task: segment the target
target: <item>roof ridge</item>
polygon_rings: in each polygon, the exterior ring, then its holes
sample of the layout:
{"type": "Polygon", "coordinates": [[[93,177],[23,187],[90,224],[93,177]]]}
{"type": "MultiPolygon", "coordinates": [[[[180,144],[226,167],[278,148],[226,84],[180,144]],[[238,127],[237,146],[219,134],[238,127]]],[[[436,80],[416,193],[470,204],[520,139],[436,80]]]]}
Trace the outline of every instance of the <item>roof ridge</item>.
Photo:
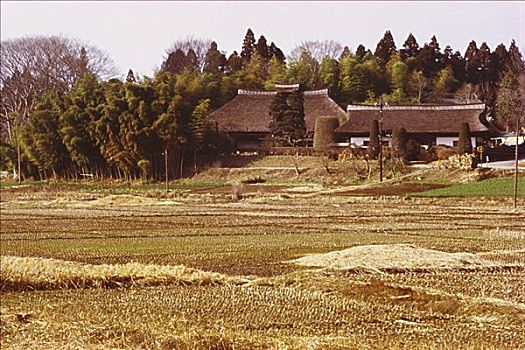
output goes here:
{"type": "MultiPolygon", "coordinates": [[[[478,103],[476,104],[468,104],[446,105],[393,105],[395,106],[387,105],[383,105],[383,110],[466,110],[481,109],[485,109],[485,103],[478,103]]],[[[347,111],[370,110],[379,110],[379,106],[373,105],[347,105],[347,111]]]]}
{"type": "MultiPolygon", "coordinates": [[[[238,89],[238,95],[267,95],[265,96],[271,95],[269,96],[274,95],[278,93],[278,91],[268,91],[254,90],[238,89]]],[[[307,95],[327,95],[328,97],[328,89],[318,89],[320,90],[303,91],[302,94],[306,96],[307,95]]]]}
{"type": "Polygon", "coordinates": [[[277,91],[266,91],[252,90],[238,89],[238,95],[273,95],[277,94],[277,91]]]}

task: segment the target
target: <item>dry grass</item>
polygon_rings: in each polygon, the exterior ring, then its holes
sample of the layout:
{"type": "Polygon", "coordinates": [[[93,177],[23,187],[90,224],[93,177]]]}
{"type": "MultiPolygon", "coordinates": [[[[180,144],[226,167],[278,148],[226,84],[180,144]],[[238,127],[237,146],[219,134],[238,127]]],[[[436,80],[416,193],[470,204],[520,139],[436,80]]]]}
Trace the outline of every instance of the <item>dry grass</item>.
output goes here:
{"type": "Polygon", "coordinates": [[[158,265],[133,263],[109,265],[107,264],[95,265],[52,259],[28,257],[2,256],[0,260],[0,290],[26,290],[72,288],[86,288],[90,287],[101,288],[167,285],[172,284],[179,285],[207,285],[240,284],[247,283],[245,279],[227,276],[211,272],[206,272],[182,266],[162,266],[158,265]]]}
{"type": "MultiPolygon", "coordinates": [[[[509,265],[525,265],[525,213],[522,208],[514,210],[511,199],[364,197],[346,195],[344,189],[320,195],[274,187],[271,192],[232,202],[229,195],[200,193],[174,198],[178,204],[162,205],[86,205],[103,196],[71,193],[71,201],[63,200],[61,193],[17,192],[2,198],[2,222],[0,229],[1,277],[33,287],[48,286],[49,290],[1,290],[0,339],[3,349],[93,348],[168,349],[518,349],[525,343],[524,314],[525,294],[524,269],[509,265]],[[283,262],[310,255],[355,249],[360,246],[382,246],[387,255],[370,249],[377,270],[379,258],[391,257],[380,273],[360,270],[311,269],[283,262]],[[413,252],[429,266],[443,261],[461,268],[425,269],[412,265],[413,252]],[[406,254],[392,258],[399,248],[406,254]],[[495,265],[508,268],[486,268],[495,265]],[[405,267],[392,270],[388,266],[405,267]],[[467,258],[468,265],[458,257],[467,258]]],[[[304,184],[292,183],[288,189],[304,184]]]]}

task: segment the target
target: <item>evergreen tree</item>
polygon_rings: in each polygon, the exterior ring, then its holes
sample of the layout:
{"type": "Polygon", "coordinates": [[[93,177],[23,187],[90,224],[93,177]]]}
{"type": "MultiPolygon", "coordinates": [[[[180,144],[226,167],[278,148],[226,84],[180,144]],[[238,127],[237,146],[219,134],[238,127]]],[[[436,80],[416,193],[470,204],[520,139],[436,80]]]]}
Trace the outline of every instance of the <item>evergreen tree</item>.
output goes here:
{"type": "Polygon", "coordinates": [[[286,112],[288,110],[287,97],[287,93],[283,92],[277,92],[274,97],[270,106],[269,113],[271,120],[269,127],[271,133],[275,136],[280,137],[282,131],[287,127],[286,112]]]}
{"type": "Polygon", "coordinates": [[[69,154],[66,148],[62,142],[59,125],[59,118],[63,108],[60,96],[55,92],[50,92],[45,95],[30,114],[28,122],[19,129],[19,136],[22,149],[32,163],[34,163],[46,177],[49,169],[54,177],[58,177],[64,175],[64,171],[70,162],[69,154]]]}
{"type": "Polygon", "coordinates": [[[89,59],[87,51],[83,45],[80,50],[79,57],[78,68],[78,72],[77,77],[80,78],[89,73],[89,59]]]}
{"type": "Polygon", "coordinates": [[[146,79],[139,84],[132,84],[128,83],[124,84],[124,98],[127,105],[126,109],[119,117],[119,123],[120,127],[119,132],[123,148],[123,155],[126,161],[124,170],[128,178],[136,178],[141,175],[141,170],[139,166],[139,162],[143,163],[148,162],[153,163],[153,158],[161,147],[161,143],[153,126],[157,116],[154,109],[155,91],[153,84],[149,79],[146,79]]]}
{"type": "Polygon", "coordinates": [[[287,78],[287,69],[286,65],[275,56],[273,56],[270,60],[268,67],[268,77],[264,84],[266,90],[273,90],[276,84],[286,82],[287,78]]]}
{"type": "Polygon", "coordinates": [[[290,93],[288,97],[288,101],[289,108],[286,114],[287,119],[291,124],[289,129],[287,130],[289,134],[289,141],[292,146],[295,146],[297,142],[301,142],[305,138],[306,132],[305,116],[304,107],[304,100],[302,92],[298,91],[290,93]]]}
{"type": "Polygon", "coordinates": [[[494,69],[494,65],[492,61],[492,55],[488,46],[486,42],[483,42],[478,51],[479,69],[480,84],[482,93],[481,99],[487,103],[491,103],[496,92],[495,89],[495,82],[497,78],[497,75],[494,69]]]}
{"type": "Polygon", "coordinates": [[[363,61],[360,65],[363,71],[364,77],[363,90],[367,91],[368,96],[372,94],[374,97],[373,99],[375,103],[376,96],[381,96],[389,91],[389,80],[384,72],[377,59],[370,54],[366,54],[363,61]]]}
{"type": "Polygon", "coordinates": [[[508,61],[507,65],[509,70],[515,74],[519,74],[525,71],[525,63],[521,54],[516,44],[515,40],[512,40],[512,41],[509,48],[508,55],[508,61]]]}
{"type": "Polygon", "coordinates": [[[509,55],[507,50],[504,44],[499,44],[493,52],[491,60],[492,60],[497,76],[498,83],[503,77],[508,70],[507,63],[509,59],[509,55]]]}
{"type": "Polygon", "coordinates": [[[408,138],[406,130],[404,127],[400,127],[402,128],[397,128],[393,130],[392,135],[392,146],[393,152],[396,157],[405,158],[406,160],[407,152],[408,138]]]}
{"type": "Polygon", "coordinates": [[[196,53],[193,49],[190,48],[187,53],[186,55],[185,62],[184,66],[186,70],[192,71],[198,71],[200,70],[200,66],[198,57],[196,53]]]}
{"type": "Polygon", "coordinates": [[[425,76],[429,78],[433,78],[443,67],[443,60],[439,45],[435,36],[433,36],[430,42],[425,44],[423,48],[421,49],[417,58],[417,68],[422,71],[425,76]]]}
{"type": "Polygon", "coordinates": [[[241,83],[243,88],[252,89],[262,89],[267,76],[266,68],[262,58],[256,51],[252,56],[250,61],[246,63],[243,67],[242,74],[242,79],[241,83]]]}
{"type": "Polygon", "coordinates": [[[254,34],[250,28],[248,28],[247,32],[243,41],[242,48],[240,56],[244,65],[248,63],[250,61],[255,50],[255,38],[254,34]]]}
{"type": "Polygon", "coordinates": [[[161,141],[162,143],[162,149],[173,149],[176,144],[176,139],[178,130],[178,125],[180,121],[180,111],[182,103],[182,97],[177,93],[176,84],[176,78],[171,75],[161,74],[156,77],[154,84],[155,99],[152,103],[152,111],[156,117],[152,124],[152,128],[161,141]]]}
{"type": "Polygon", "coordinates": [[[340,76],[341,92],[343,100],[347,103],[363,102],[367,96],[367,91],[365,71],[362,65],[358,63],[357,59],[352,57],[345,57],[341,62],[341,71],[340,76]]]}
{"type": "Polygon", "coordinates": [[[242,69],[242,60],[241,58],[235,50],[229,57],[226,64],[226,68],[225,73],[229,75],[239,71],[242,69]]]}
{"type": "Polygon", "coordinates": [[[387,66],[390,73],[390,81],[392,93],[386,97],[386,101],[392,104],[405,104],[407,101],[406,95],[406,91],[408,80],[407,66],[400,58],[398,54],[396,54],[391,56],[391,60],[387,66]]]}
{"type": "Polygon", "coordinates": [[[442,69],[438,75],[434,85],[434,89],[436,96],[441,96],[446,93],[451,92],[457,88],[460,82],[454,77],[452,67],[448,66],[442,69]]]}
{"type": "Polygon", "coordinates": [[[473,39],[469,44],[464,55],[465,67],[466,82],[474,84],[478,84],[480,80],[480,76],[479,72],[481,69],[481,65],[479,61],[477,44],[473,39]]]}
{"type": "Polygon", "coordinates": [[[185,69],[186,65],[186,55],[180,48],[175,51],[170,53],[167,58],[163,63],[160,70],[170,72],[173,74],[179,74],[185,69]]]}
{"type": "Polygon", "coordinates": [[[103,114],[103,109],[105,102],[104,95],[102,87],[96,77],[91,75],[87,75],[80,79],[71,92],[65,96],[64,111],[60,117],[60,130],[63,137],[63,142],[69,152],[74,163],[81,169],[83,173],[97,173],[102,172],[106,165],[97,143],[95,126],[103,114]]]}
{"type": "Polygon", "coordinates": [[[195,173],[197,170],[197,152],[200,151],[203,146],[204,139],[205,133],[205,117],[209,114],[210,106],[210,99],[201,99],[193,111],[189,125],[191,132],[191,136],[193,152],[193,158],[195,173]]]}
{"type": "Polygon", "coordinates": [[[224,78],[225,78],[223,74],[218,74],[204,73],[200,75],[201,93],[202,94],[201,98],[204,97],[208,98],[210,101],[210,105],[212,109],[216,109],[228,101],[224,101],[222,94],[222,85],[224,78]]]}
{"type": "Polygon", "coordinates": [[[195,146],[195,150],[201,147],[204,136],[204,132],[205,118],[209,114],[210,110],[210,99],[201,99],[193,111],[192,116],[191,114],[190,128],[192,135],[192,140],[195,146]]]}
{"type": "Polygon", "coordinates": [[[294,92],[277,92],[270,107],[269,113],[272,119],[270,126],[270,130],[275,137],[289,146],[295,146],[304,139],[306,132],[306,127],[304,117],[304,101],[302,93],[299,91],[294,92]]]}
{"type": "Polygon", "coordinates": [[[126,82],[129,83],[136,83],[136,79],[133,71],[131,70],[133,69],[129,69],[126,77],[126,82]]]}
{"type": "Polygon", "coordinates": [[[225,55],[218,51],[218,47],[216,42],[212,42],[209,49],[206,53],[204,66],[203,71],[204,73],[217,74],[224,72],[226,64],[226,59],[225,55]]]}
{"type": "Polygon", "coordinates": [[[343,49],[342,53],[341,53],[339,61],[342,61],[344,58],[352,56],[352,54],[348,46],[345,46],[343,49]]]}
{"type": "Polygon", "coordinates": [[[339,127],[339,121],[337,117],[333,116],[319,116],[315,121],[314,135],[313,144],[313,148],[317,151],[325,151],[329,145],[336,142],[335,134],[335,130],[339,127]]]}
{"type": "Polygon", "coordinates": [[[364,45],[360,44],[357,48],[356,50],[356,54],[355,54],[358,59],[363,59],[363,58],[366,53],[366,49],[364,45]]]}
{"type": "Polygon", "coordinates": [[[286,58],[284,54],[281,49],[276,46],[274,42],[271,42],[270,48],[269,49],[271,58],[272,57],[276,57],[276,59],[283,63],[285,63],[286,58]]]}
{"type": "Polygon", "coordinates": [[[369,139],[368,150],[368,155],[370,159],[377,159],[380,149],[379,150],[380,145],[379,130],[379,124],[378,120],[374,120],[371,122],[370,129],[369,139]]]}
{"type": "Polygon", "coordinates": [[[464,82],[466,78],[465,77],[465,61],[459,51],[455,51],[446,62],[446,65],[451,67],[453,72],[454,77],[460,82],[464,82]]]}
{"type": "Polygon", "coordinates": [[[391,86],[393,90],[398,89],[405,92],[408,78],[408,71],[407,66],[404,62],[399,59],[392,62],[390,70],[391,74],[390,79],[391,86]]]}
{"type": "Polygon", "coordinates": [[[463,122],[459,133],[458,146],[458,153],[461,154],[466,154],[464,153],[470,154],[472,151],[472,145],[469,124],[465,122],[464,124],[463,122]]]}
{"type": "Polygon", "coordinates": [[[400,55],[402,60],[406,60],[409,58],[415,58],[418,56],[420,49],[418,44],[417,41],[414,36],[410,33],[403,45],[403,48],[399,50],[400,55]]]}
{"type": "MultiPolygon", "coordinates": [[[[96,143],[99,147],[100,152],[110,167],[111,176],[121,177],[122,173],[127,166],[127,160],[125,148],[120,137],[120,115],[124,113],[127,109],[127,104],[124,98],[124,84],[117,79],[113,79],[103,84],[104,102],[102,110],[102,114],[100,118],[95,124],[95,136],[96,143]]],[[[163,73],[172,76],[170,72],[163,73]]]]}
{"type": "Polygon", "coordinates": [[[320,78],[321,86],[328,89],[330,96],[337,101],[339,98],[339,87],[340,83],[339,78],[339,65],[337,60],[327,55],[323,59],[320,65],[319,74],[320,78]]]}
{"type": "Polygon", "coordinates": [[[396,52],[396,46],[393,38],[391,33],[387,30],[382,38],[377,45],[374,54],[374,56],[381,59],[384,64],[385,64],[389,61],[392,54],[396,52]]]}
{"type": "Polygon", "coordinates": [[[264,62],[268,62],[271,56],[270,48],[268,47],[266,38],[262,35],[261,35],[256,44],[255,48],[258,53],[263,60],[264,62]]]}
{"type": "Polygon", "coordinates": [[[232,75],[223,76],[221,81],[220,88],[221,101],[217,105],[213,100],[214,106],[219,106],[229,101],[234,98],[237,94],[238,89],[241,85],[240,80],[237,76],[240,74],[237,72],[232,75]]]}
{"type": "Polygon", "coordinates": [[[15,147],[8,142],[4,141],[5,140],[0,139],[0,171],[13,171],[17,166],[17,151],[15,147]]]}

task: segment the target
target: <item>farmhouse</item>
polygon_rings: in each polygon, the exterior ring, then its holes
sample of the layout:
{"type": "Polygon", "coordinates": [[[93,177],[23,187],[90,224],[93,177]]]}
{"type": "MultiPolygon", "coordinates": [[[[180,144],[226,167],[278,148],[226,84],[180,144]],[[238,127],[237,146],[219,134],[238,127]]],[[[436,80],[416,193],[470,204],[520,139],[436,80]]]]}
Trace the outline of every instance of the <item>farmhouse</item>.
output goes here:
{"type": "MultiPolygon", "coordinates": [[[[459,131],[464,122],[469,124],[473,146],[482,144],[489,138],[489,129],[482,122],[485,106],[481,103],[479,104],[445,105],[390,106],[383,106],[382,128],[385,136],[382,141],[390,143],[392,131],[398,128],[404,127],[411,138],[418,141],[423,145],[438,145],[457,146],[459,131]]],[[[379,107],[370,105],[349,105],[347,108],[348,120],[336,130],[339,140],[345,140],[354,146],[363,147],[368,145],[371,124],[374,119],[381,120],[379,107]]]]}
{"type": "MultiPolygon", "coordinates": [[[[236,97],[209,115],[207,121],[229,135],[232,140],[236,150],[251,151],[264,147],[264,141],[271,137],[269,127],[271,120],[269,110],[274,97],[278,91],[299,91],[299,84],[295,85],[276,85],[277,91],[252,91],[239,89],[236,97]]],[[[308,134],[313,135],[315,120],[321,116],[337,116],[342,124],[346,119],[346,113],[339,105],[328,96],[328,89],[323,90],[307,91],[302,92],[304,99],[305,122],[308,134]]]]}

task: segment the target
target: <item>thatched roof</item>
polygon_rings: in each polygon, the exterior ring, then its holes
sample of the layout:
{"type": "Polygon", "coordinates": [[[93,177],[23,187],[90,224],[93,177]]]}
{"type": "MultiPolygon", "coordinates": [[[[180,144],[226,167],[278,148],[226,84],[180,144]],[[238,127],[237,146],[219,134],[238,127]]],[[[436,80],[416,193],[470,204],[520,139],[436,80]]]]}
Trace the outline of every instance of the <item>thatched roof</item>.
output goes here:
{"type": "MultiPolygon", "coordinates": [[[[212,124],[217,124],[221,130],[228,132],[270,132],[269,127],[271,120],[269,113],[270,106],[276,93],[275,91],[268,92],[258,91],[239,90],[237,96],[223,106],[213,112],[208,116],[207,121],[212,124]]],[[[346,114],[343,109],[336,104],[328,95],[328,91],[326,90],[308,91],[303,92],[304,100],[305,120],[307,131],[313,132],[316,119],[321,116],[337,116],[342,123],[346,118],[346,114]]]]}
{"type": "MultiPolygon", "coordinates": [[[[481,123],[480,118],[485,109],[485,104],[466,104],[462,105],[396,106],[384,106],[383,111],[383,130],[392,130],[403,127],[410,133],[457,134],[461,127],[462,123],[468,122],[470,127],[471,132],[488,132],[489,130],[486,126],[481,123]]],[[[349,105],[347,109],[348,111],[348,120],[336,130],[337,133],[358,134],[369,134],[371,123],[374,119],[380,120],[380,116],[379,107],[375,106],[355,105],[349,105]]]]}

